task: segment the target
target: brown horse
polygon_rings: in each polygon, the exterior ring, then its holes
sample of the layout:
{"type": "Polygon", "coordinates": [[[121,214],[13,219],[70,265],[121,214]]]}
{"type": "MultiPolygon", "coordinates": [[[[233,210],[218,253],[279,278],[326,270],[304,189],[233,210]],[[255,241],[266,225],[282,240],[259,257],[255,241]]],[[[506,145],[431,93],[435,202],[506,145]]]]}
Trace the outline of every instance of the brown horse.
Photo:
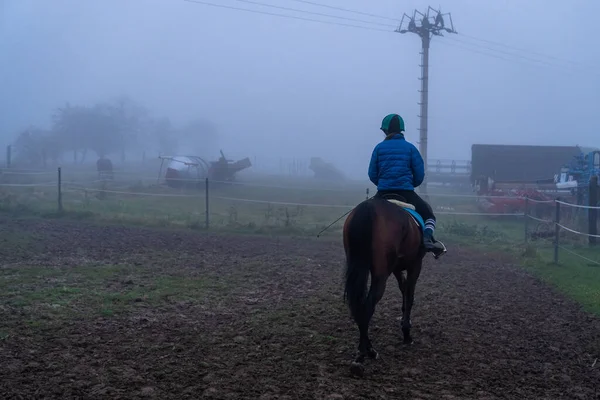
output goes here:
{"type": "Polygon", "coordinates": [[[358,326],[360,334],[357,357],[352,364],[351,370],[353,374],[361,376],[364,372],[364,361],[367,356],[375,360],[378,356],[371,343],[368,334],[369,324],[377,303],[382,299],[389,276],[394,273],[403,297],[401,326],[405,344],[411,344],[411,312],[413,304],[416,284],[420,274],[425,251],[422,243],[423,237],[422,227],[406,208],[415,209],[410,205],[402,202],[402,198],[390,199],[376,196],[361,203],[353,209],[346,219],[343,230],[343,240],[346,257],[346,276],[344,296],[353,317],[358,326]],[[368,293],[366,289],[369,276],[372,279],[368,293]]]}

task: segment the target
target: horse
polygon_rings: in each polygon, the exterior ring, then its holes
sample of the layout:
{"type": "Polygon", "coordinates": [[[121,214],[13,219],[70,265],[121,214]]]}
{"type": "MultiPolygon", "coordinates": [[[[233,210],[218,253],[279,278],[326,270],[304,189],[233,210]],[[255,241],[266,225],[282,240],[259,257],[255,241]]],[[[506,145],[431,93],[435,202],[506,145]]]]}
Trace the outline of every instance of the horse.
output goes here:
{"type": "MultiPolygon", "coordinates": [[[[366,357],[377,359],[379,355],[372,345],[368,333],[370,321],[378,302],[382,299],[388,278],[392,273],[396,277],[402,296],[402,315],[401,326],[404,344],[412,344],[411,329],[411,313],[413,305],[416,284],[421,272],[422,264],[426,252],[423,245],[423,219],[417,214],[413,205],[406,203],[403,197],[396,195],[376,196],[359,203],[348,215],[343,226],[343,241],[346,259],[344,299],[349,307],[351,315],[358,326],[360,336],[357,355],[351,366],[351,372],[355,375],[362,376],[364,372],[364,362],[366,357]],[[369,275],[371,279],[369,290],[366,294],[369,275]]],[[[434,255],[436,259],[447,251],[444,245],[444,251],[434,255]]]]}

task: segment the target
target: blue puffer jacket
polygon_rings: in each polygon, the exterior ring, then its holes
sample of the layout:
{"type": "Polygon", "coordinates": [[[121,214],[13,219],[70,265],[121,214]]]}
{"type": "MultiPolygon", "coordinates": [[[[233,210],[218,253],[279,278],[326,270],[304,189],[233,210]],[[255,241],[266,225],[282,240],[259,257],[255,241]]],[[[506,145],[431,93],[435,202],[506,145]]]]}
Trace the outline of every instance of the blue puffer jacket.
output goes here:
{"type": "Polygon", "coordinates": [[[413,190],[423,182],[425,173],[424,168],[424,163],[421,155],[415,146],[411,143],[406,141],[403,134],[396,134],[396,135],[381,142],[374,148],[370,162],[368,173],[370,180],[376,185],[378,190],[413,190]]]}

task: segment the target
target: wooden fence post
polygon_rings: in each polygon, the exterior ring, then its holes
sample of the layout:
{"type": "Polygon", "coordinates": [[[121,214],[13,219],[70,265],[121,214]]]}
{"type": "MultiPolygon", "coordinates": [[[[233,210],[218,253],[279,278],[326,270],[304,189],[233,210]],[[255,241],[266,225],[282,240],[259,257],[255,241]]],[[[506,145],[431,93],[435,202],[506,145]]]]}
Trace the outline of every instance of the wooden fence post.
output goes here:
{"type": "Polygon", "coordinates": [[[62,193],[62,180],[61,167],[58,167],[58,181],[57,185],[58,185],[57,189],[58,195],[58,212],[61,213],[63,212],[62,193]]]}
{"type": "Polygon", "coordinates": [[[528,236],[529,206],[529,199],[527,195],[525,198],[524,217],[524,239],[526,245],[528,242],[528,236]]]}
{"type": "Polygon", "coordinates": [[[556,208],[555,209],[555,229],[554,250],[554,263],[558,263],[559,246],[560,222],[560,206],[559,199],[556,199],[555,204],[556,208]]]}
{"type": "MultiPolygon", "coordinates": [[[[592,176],[590,180],[589,187],[589,207],[598,207],[598,176],[592,176]]],[[[590,208],[588,211],[588,233],[591,235],[597,235],[597,220],[598,208],[590,208]]],[[[592,246],[596,245],[597,241],[597,238],[593,236],[589,236],[589,245],[592,246]]]]}
{"type": "Polygon", "coordinates": [[[12,160],[12,146],[10,145],[8,145],[6,149],[6,168],[11,168],[12,160]]]}
{"type": "Polygon", "coordinates": [[[209,180],[207,177],[205,180],[205,222],[206,228],[208,231],[209,227],[209,180]]]}

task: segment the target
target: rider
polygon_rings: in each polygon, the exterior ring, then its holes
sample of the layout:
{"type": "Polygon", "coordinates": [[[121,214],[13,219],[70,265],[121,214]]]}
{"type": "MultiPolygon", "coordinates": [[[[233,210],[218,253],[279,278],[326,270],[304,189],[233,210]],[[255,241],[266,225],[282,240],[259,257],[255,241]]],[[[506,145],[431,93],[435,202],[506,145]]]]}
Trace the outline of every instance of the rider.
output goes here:
{"type": "Polygon", "coordinates": [[[413,144],[405,140],[404,133],[405,129],[403,120],[398,114],[389,114],[384,118],[380,129],[385,133],[386,138],[374,148],[371,158],[368,173],[370,179],[377,187],[377,196],[388,194],[397,194],[401,196],[409,203],[415,206],[416,212],[421,215],[425,223],[423,243],[427,251],[437,252],[444,250],[443,246],[433,238],[436,222],[436,218],[430,205],[417,194],[414,189],[422,183],[425,175],[424,164],[421,154],[413,144]]]}

